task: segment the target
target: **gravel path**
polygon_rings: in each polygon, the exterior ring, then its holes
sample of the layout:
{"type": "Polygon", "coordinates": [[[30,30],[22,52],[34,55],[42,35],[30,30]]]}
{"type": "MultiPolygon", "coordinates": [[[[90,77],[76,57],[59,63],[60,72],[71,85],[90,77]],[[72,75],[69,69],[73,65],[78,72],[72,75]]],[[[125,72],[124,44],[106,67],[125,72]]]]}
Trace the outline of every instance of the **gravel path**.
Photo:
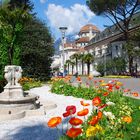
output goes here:
{"type": "MultiPolygon", "coordinates": [[[[41,98],[47,101],[53,101],[56,105],[57,103],[57,108],[49,110],[46,114],[45,116],[41,116],[31,117],[26,118],[17,120],[7,121],[0,122],[0,140],[58,140],[58,132],[56,129],[52,129],[50,130],[47,126],[47,122],[51,117],[58,116],[62,116],[62,115],[65,111],[66,106],[69,105],[76,105],[77,109],[77,111],[79,111],[83,108],[82,107],[80,104],[80,100],[83,100],[79,98],[75,98],[71,96],[69,96],[57,95],[50,92],[50,87],[48,86],[43,86],[43,87],[31,89],[30,91],[40,96],[40,98],[41,98]]],[[[63,126],[64,132],[67,127],[67,120],[63,119],[63,125],[61,125],[60,124],[58,128],[60,133],[59,136],[62,132],[62,126],[63,126]]],[[[91,103],[91,101],[87,101],[90,103],[91,103]]],[[[90,108],[89,108],[90,110],[92,109],[90,108]]]]}

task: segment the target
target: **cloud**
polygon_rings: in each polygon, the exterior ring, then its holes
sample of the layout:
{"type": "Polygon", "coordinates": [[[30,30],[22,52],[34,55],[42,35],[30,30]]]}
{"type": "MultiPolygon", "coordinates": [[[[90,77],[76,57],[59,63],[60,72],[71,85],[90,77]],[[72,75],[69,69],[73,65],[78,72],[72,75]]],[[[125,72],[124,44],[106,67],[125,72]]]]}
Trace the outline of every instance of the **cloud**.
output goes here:
{"type": "Polygon", "coordinates": [[[40,0],[40,3],[44,4],[44,2],[45,4],[47,0],[40,0]]]}
{"type": "Polygon", "coordinates": [[[67,34],[69,34],[74,33],[79,31],[81,27],[88,23],[93,17],[94,16],[94,12],[93,14],[86,5],[75,4],[69,8],[65,8],[59,5],[51,4],[50,5],[49,3],[48,8],[45,12],[46,15],[50,23],[50,26],[56,30],[56,31],[60,28],[58,27],[64,26],[68,27],[67,34]]]}

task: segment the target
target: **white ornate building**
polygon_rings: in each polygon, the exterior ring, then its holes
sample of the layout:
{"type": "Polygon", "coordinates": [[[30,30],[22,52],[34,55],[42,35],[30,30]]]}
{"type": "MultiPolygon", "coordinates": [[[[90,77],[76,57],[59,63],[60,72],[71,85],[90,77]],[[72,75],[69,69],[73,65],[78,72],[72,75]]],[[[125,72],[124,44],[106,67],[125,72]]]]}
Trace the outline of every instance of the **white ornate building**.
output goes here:
{"type": "MultiPolygon", "coordinates": [[[[63,52],[63,48],[62,45],[60,45],[59,50],[60,61],[59,68],[62,68],[63,59],[66,64],[66,61],[70,59],[70,55],[71,56],[76,53],[80,53],[84,54],[89,53],[93,54],[94,58],[94,61],[92,65],[91,63],[90,70],[90,74],[92,74],[98,64],[102,63],[106,64],[107,61],[116,57],[120,57],[126,55],[126,60],[127,58],[127,56],[122,49],[122,47],[125,42],[124,38],[123,37],[123,33],[120,32],[118,28],[114,25],[107,28],[103,31],[101,32],[96,26],[91,24],[87,24],[81,28],[78,34],[78,37],[74,42],[70,43],[65,41],[64,50],[63,52]],[[63,53],[64,51],[64,55],[63,57],[63,53]]],[[[133,32],[139,28],[140,28],[140,26],[138,25],[134,25],[129,28],[129,33],[133,32]]],[[[137,70],[140,71],[140,65],[139,58],[138,56],[134,62],[137,66],[137,70]]],[[[81,63],[82,62],[78,61],[78,73],[81,74],[82,74],[81,63]]],[[[84,63],[84,74],[87,74],[87,67],[84,63]]],[[[72,66],[70,66],[69,74],[72,74],[72,66]]],[[[76,71],[76,66],[74,66],[74,70],[73,73],[77,72],[76,71]]],[[[134,18],[132,19],[135,19],[135,15],[134,18]]]]}

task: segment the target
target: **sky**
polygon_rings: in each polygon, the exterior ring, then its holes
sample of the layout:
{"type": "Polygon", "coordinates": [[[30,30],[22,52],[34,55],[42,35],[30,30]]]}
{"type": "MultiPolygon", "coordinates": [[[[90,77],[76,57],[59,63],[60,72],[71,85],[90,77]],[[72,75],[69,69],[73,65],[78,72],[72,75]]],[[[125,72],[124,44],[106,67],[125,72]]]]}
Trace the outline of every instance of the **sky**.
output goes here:
{"type": "Polygon", "coordinates": [[[87,24],[91,23],[92,24],[98,27],[101,31],[105,29],[104,25],[108,25],[108,26],[112,25],[112,23],[108,18],[100,16],[96,16],[86,5],[86,0],[32,0],[32,1],[34,5],[34,12],[36,12],[38,18],[45,22],[50,29],[51,32],[54,38],[57,39],[61,36],[61,31],[60,33],[59,27],[65,26],[68,28],[66,32],[66,35],[68,35],[76,33],[80,31],[80,28],[87,24]]]}

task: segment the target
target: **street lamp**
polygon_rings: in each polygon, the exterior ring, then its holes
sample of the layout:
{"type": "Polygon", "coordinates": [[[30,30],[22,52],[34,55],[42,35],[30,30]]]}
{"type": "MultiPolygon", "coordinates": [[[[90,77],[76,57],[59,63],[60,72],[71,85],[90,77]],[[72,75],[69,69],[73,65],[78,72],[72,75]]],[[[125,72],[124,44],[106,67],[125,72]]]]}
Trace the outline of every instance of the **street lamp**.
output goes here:
{"type": "Polygon", "coordinates": [[[62,36],[62,58],[63,56],[62,64],[63,74],[63,78],[65,76],[64,69],[64,64],[65,60],[63,59],[65,59],[64,54],[64,45],[65,33],[67,29],[67,27],[61,27],[58,29],[60,29],[62,36]]]}
{"type": "Polygon", "coordinates": [[[104,53],[104,76],[106,76],[106,53],[104,53]]]}

